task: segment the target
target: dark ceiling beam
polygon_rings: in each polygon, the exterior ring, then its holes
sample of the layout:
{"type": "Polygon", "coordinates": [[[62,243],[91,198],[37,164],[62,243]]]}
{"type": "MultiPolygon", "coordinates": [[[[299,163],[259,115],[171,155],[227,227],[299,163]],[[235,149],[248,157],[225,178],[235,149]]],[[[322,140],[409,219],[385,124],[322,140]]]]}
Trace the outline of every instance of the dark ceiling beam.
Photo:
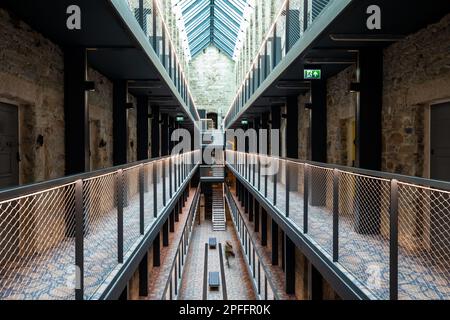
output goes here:
{"type": "Polygon", "coordinates": [[[356,63],[356,59],[350,58],[316,58],[313,57],[309,58],[305,58],[304,61],[305,64],[317,64],[326,65],[324,64],[333,65],[337,65],[341,64],[345,65],[354,64],[356,63]]]}
{"type": "Polygon", "coordinates": [[[330,34],[330,39],[336,42],[396,42],[401,40],[406,37],[402,35],[382,34],[330,34]]]}
{"type": "Polygon", "coordinates": [[[214,31],[215,27],[214,25],[215,21],[214,16],[215,4],[215,0],[211,0],[210,3],[210,42],[213,43],[214,43],[214,31]]]}

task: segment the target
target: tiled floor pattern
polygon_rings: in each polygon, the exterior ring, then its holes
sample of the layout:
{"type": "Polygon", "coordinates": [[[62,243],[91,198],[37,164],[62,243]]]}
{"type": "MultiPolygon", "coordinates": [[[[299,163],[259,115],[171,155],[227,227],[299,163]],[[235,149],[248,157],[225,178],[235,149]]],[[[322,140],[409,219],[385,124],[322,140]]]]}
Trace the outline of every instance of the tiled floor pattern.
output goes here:
{"type": "MultiPolygon", "coordinates": [[[[16,259],[16,263],[1,267],[0,280],[0,300],[73,300],[75,296],[75,242],[73,238],[66,238],[57,245],[25,260],[16,259]]],[[[84,240],[84,273],[85,299],[97,299],[101,292],[112,278],[112,274],[117,271],[120,266],[117,262],[117,209],[115,208],[108,212],[101,214],[89,228],[84,240]]],[[[139,233],[139,198],[137,194],[128,200],[128,206],[124,208],[124,260],[131,253],[135,245],[143,238],[139,233]]],[[[145,205],[145,220],[146,232],[150,229],[154,221],[153,212],[153,188],[149,188],[144,197],[145,205]]],[[[158,213],[163,209],[162,179],[158,181],[157,188],[157,195],[158,213]]],[[[168,190],[169,182],[166,178],[166,190],[168,190]]]]}
{"type": "MultiPolygon", "coordinates": [[[[339,266],[369,295],[376,299],[389,299],[389,240],[376,235],[364,235],[355,231],[355,222],[348,218],[340,218],[339,227],[339,266]]],[[[431,261],[423,261],[420,255],[414,255],[405,251],[401,246],[399,252],[399,299],[415,299],[450,299],[450,270],[443,270],[431,261]]],[[[332,213],[325,208],[309,205],[309,213],[308,217],[309,231],[308,236],[331,260],[332,236],[332,213]]],[[[304,204],[303,195],[296,192],[290,192],[290,219],[299,229],[303,231],[303,220],[304,204]]],[[[285,184],[277,183],[277,208],[283,213],[286,206],[285,184]]],[[[267,186],[268,200],[273,203],[274,185],[270,180],[267,186]]],[[[260,189],[264,189],[263,182],[260,189]]],[[[260,191],[262,195],[265,191],[260,191]]]]}
{"type": "MultiPolygon", "coordinates": [[[[226,281],[228,300],[255,300],[256,298],[249,274],[248,274],[243,255],[240,249],[237,236],[234,228],[232,222],[227,220],[227,231],[213,232],[211,221],[206,221],[195,227],[190,248],[188,254],[179,297],[179,300],[202,300],[203,292],[204,261],[205,249],[205,245],[210,237],[215,237],[223,247],[227,240],[232,244],[237,258],[230,260],[230,268],[227,267],[224,255],[224,269],[226,281]]],[[[208,272],[213,271],[220,272],[219,247],[217,249],[208,251],[208,272]]],[[[222,285],[219,291],[208,291],[207,300],[223,300],[222,285]]]]}

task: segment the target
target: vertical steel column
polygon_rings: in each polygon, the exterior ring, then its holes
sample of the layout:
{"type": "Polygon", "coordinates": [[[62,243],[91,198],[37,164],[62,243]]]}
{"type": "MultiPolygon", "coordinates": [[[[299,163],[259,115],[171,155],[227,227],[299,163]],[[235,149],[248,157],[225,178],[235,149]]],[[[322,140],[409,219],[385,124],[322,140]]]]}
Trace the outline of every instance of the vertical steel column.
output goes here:
{"type": "Polygon", "coordinates": [[[175,232],[175,209],[173,210],[172,211],[169,216],[169,220],[170,232],[173,233],[175,232]]]}
{"type": "Polygon", "coordinates": [[[168,247],[169,245],[169,220],[167,219],[163,225],[162,231],[163,239],[163,245],[164,247],[168,247]]]}
{"type": "Polygon", "coordinates": [[[123,236],[124,238],[123,221],[124,198],[124,195],[123,170],[119,170],[117,174],[118,174],[117,179],[117,192],[118,196],[117,203],[117,216],[118,232],[117,237],[118,249],[117,247],[118,253],[118,263],[123,264],[123,245],[124,241],[123,236]]]}
{"type": "Polygon", "coordinates": [[[258,233],[259,233],[260,221],[260,207],[259,202],[258,202],[255,197],[254,210],[254,231],[258,233]]]}
{"type": "Polygon", "coordinates": [[[75,185],[75,249],[75,263],[76,267],[75,274],[76,285],[75,290],[75,300],[84,300],[84,216],[83,193],[83,180],[78,180],[75,185]]]}
{"type": "Polygon", "coordinates": [[[333,172],[333,262],[338,262],[339,256],[339,172],[336,168],[333,172]]]}
{"type": "Polygon", "coordinates": [[[303,219],[304,217],[303,226],[303,231],[306,235],[308,232],[308,221],[309,201],[309,191],[310,171],[311,169],[309,165],[305,164],[304,167],[304,191],[303,204],[304,214],[303,219]]]}
{"type": "Polygon", "coordinates": [[[161,236],[159,232],[153,242],[153,266],[156,267],[160,267],[161,263],[160,256],[160,240],[161,236]]]}
{"type": "Polygon", "coordinates": [[[141,261],[139,265],[139,296],[144,297],[148,296],[149,292],[148,291],[148,263],[148,253],[146,253],[141,261]]]}
{"type": "Polygon", "coordinates": [[[86,91],[87,55],[85,48],[68,47],[64,52],[64,94],[65,142],[65,171],[66,175],[71,175],[86,172],[90,170],[90,161],[89,150],[90,146],[89,119],[89,111],[88,96],[86,91]]]}
{"type": "Polygon", "coordinates": [[[285,161],[285,181],[286,181],[285,185],[286,193],[286,197],[285,199],[286,205],[285,209],[286,217],[289,218],[290,212],[290,169],[289,161],[285,161]]]}
{"type": "Polygon", "coordinates": [[[162,171],[162,184],[163,194],[162,192],[163,200],[163,206],[165,207],[167,203],[166,200],[166,168],[165,161],[167,160],[163,160],[161,161],[162,171]]]}
{"type": "Polygon", "coordinates": [[[158,216],[157,196],[157,162],[152,165],[153,183],[153,203],[154,217],[157,218],[158,216]]]}
{"type": "Polygon", "coordinates": [[[279,263],[279,241],[278,243],[279,237],[279,232],[278,225],[272,218],[271,225],[271,230],[272,250],[272,265],[277,266],[279,263]]]}
{"type": "Polygon", "coordinates": [[[261,242],[262,246],[267,246],[267,212],[262,206],[261,208],[261,242]]]}
{"type": "Polygon", "coordinates": [[[398,181],[394,179],[391,182],[390,207],[390,272],[389,276],[390,280],[390,300],[398,300],[398,208],[399,204],[398,195],[399,190],[398,187],[398,181]]]}
{"type": "Polygon", "coordinates": [[[144,194],[145,190],[144,185],[144,166],[142,163],[139,168],[139,208],[140,216],[139,214],[140,220],[140,234],[144,236],[145,230],[145,218],[144,211],[145,207],[144,198],[144,194]]]}
{"type": "Polygon", "coordinates": [[[285,278],[285,288],[287,294],[295,294],[295,264],[296,266],[295,257],[295,245],[285,233],[284,238],[284,244],[285,242],[284,248],[285,252],[284,253],[285,278]]]}

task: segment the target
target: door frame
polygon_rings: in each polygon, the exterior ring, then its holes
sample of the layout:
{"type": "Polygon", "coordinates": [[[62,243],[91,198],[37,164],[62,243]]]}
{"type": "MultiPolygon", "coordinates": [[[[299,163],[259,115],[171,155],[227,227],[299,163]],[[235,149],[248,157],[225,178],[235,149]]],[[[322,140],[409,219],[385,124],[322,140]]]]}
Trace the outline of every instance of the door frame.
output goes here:
{"type": "Polygon", "coordinates": [[[425,127],[424,130],[425,135],[424,144],[424,151],[425,155],[424,160],[424,178],[431,179],[431,138],[432,140],[431,133],[431,111],[434,106],[447,103],[450,103],[450,98],[445,99],[435,100],[426,105],[425,112],[425,119],[424,123],[425,127]]]}
{"type": "MultiPolygon", "coordinates": [[[[21,158],[22,155],[21,132],[21,123],[22,109],[19,103],[16,102],[12,100],[6,99],[2,97],[1,99],[0,97],[0,103],[8,105],[17,108],[17,150],[18,154],[21,158]]],[[[22,170],[22,161],[18,161],[18,170],[17,174],[18,176],[17,178],[18,186],[22,185],[22,178],[21,174],[22,170]]]]}

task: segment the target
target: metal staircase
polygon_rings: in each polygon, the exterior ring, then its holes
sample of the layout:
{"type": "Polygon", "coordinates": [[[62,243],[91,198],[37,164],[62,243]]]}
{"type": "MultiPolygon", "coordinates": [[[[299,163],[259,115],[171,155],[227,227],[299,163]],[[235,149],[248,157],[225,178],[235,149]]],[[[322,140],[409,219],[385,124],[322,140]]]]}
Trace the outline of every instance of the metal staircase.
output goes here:
{"type": "Polygon", "coordinates": [[[226,231],[226,217],[225,212],[224,193],[223,184],[213,186],[212,199],[213,203],[212,204],[212,209],[213,229],[215,231],[226,231]]]}

